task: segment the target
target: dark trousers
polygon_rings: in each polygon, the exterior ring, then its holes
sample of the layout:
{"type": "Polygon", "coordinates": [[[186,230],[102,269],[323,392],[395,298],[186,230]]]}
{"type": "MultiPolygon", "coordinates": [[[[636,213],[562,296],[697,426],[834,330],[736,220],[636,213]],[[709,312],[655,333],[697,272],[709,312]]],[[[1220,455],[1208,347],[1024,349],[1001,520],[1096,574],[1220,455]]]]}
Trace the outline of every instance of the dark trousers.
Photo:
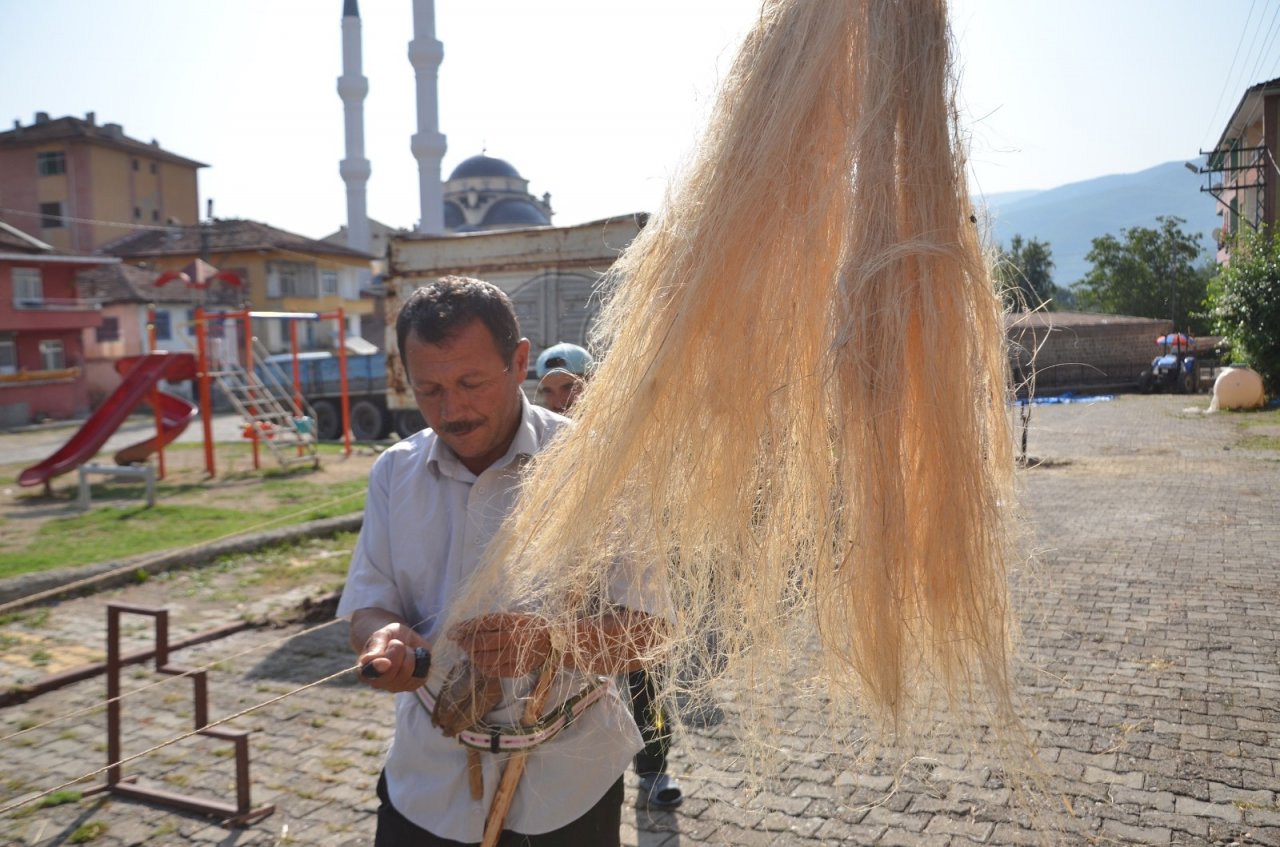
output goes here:
{"type": "MultiPolygon", "coordinates": [[[[504,829],[499,840],[499,847],[618,847],[620,840],[621,809],[624,793],[623,781],[621,776],[594,806],[578,819],[557,830],[539,835],[525,835],[504,829]]],[[[378,780],[377,795],[380,801],[374,847],[470,847],[463,843],[441,838],[414,824],[398,812],[389,801],[384,773],[378,780]]]]}
{"type": "Polygon", "coordinates": [[[634,762],[637,775],[642,776],[666,772],[668,754],[671,742],[671,733],[656,697],[656,686],[651,670],[638,670],[628,674],[628,680],[635,722],[639,728],[645,745],[642,751],[636,755],[634,762]]]}

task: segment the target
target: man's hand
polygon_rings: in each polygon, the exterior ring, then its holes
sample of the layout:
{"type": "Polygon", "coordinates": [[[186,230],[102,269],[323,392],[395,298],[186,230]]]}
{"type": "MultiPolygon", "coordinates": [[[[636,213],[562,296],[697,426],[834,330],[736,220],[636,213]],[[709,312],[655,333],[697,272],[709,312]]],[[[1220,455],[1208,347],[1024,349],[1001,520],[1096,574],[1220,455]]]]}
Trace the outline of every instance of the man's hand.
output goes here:
{"type": "Polygon", "coordinates": [[[430,649],[430,645],[406,623],[390,613],[380,609],[363,609],[353,613],[351,625],[353,647],[357,649],[359,663],[363,666],[371,666],[376,675],[370,676],[363,672],[356,674],[361,682],[375,689],[396,692],[412,691],[421,686],[424,680],[414,676],[415,664],[414,650],[419,647],[430,649]]]}
{"type": "Polygon", "coordinates": [[[467,620],[453,627],[448,634],[469,656],[474,667],[483,677],[521,677],[541,668],[551,650],[551,637],[546,619],[536,615],[513,613],[497,613],[467,620]]]}

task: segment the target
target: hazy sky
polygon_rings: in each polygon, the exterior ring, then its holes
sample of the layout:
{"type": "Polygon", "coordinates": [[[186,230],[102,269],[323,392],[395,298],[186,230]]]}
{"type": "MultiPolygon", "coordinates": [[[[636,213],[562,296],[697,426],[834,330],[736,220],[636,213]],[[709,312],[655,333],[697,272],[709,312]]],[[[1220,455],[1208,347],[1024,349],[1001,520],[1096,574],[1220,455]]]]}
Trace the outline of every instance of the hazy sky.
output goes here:
{"type": "MultiPolygon", "coordinates": [[[[36,110],[120,123],[128,135],[211,165],[200,176],[201,203],[212,197],[216,217],[250,217],[310,236],[323,236],[345,222],[342,107],[335,88],[341,68],[341,0],[0,0],[0,127],[31,123],[36,110]]],[[[535,194],[550,192],[559,225],[657,207],[668,179],[693,145],[717,80],[760,6],[751,0],[436,0],[437,34],[446,48],[440,79],[441,129],[449,140],[443,174],[482,149],[517,166],[535,194]]],[[[981,194],[1040,188],[1192,158],[1215,142],[1247,85],[1280,76],[1280,0],[953,0],[952,22],[958,41],[965,129],[971,134],[972,188],[981,194]]],[[[405,53],[412,35],[411,0],[363,0],[366,153],[374,171],[367,190],[369,215],[394,226],[413,226],[419,217],[416,166],[408,147],[416,123],[413,74],[405,53]]]]}

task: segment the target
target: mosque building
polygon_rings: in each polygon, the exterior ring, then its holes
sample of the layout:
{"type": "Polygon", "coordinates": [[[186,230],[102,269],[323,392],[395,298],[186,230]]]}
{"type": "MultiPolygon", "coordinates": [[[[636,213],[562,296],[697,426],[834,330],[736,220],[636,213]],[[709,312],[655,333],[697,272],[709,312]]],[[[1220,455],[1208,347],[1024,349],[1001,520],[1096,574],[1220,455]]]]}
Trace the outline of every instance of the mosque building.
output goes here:
{"type": "Polygon", "coordinates": [[[438,125],[438,71],[444,55],[443,44],[435,37],[434,0],[413,0],[413,36],[407,53],[416,78],[417,131],[409,143],[419,169],[420,218],[414,230],[396,229],[367,217],[366,186],[373,167],[364,154],[363,103],[370,85],[362,73],[361,27],[357,0],[344,0],[342,27],[343,71],[336,84],[344,109],[345,157],[338,168],[346,187],[348,224],[326,239],[376,256],[372,289],[380,303],[362,331],[375,344],[396,302],[395,285],[451,274],[471,275],[500,285],[512,299],[523,330],[533,344],[533,355],[561,340],[585,345],[599,300],[592,297],[602,275],[643,226],[645,215],[628,215],[567,227],[554,227],[550,193],[537,197],[529,192],[529,183],[510,162],[481,153],[462,160],[445,179],[440,178],[447,142],[438,125]]]}

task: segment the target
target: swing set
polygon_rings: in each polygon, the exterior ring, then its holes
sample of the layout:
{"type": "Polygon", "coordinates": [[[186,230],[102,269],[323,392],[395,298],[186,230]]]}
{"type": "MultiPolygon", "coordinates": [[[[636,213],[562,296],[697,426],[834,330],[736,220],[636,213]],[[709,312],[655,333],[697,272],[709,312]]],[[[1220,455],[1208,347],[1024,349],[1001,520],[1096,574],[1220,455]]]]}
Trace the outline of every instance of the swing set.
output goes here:
{"type": "MultiPolygon", "coordinates": [[[[303,394],[299,353],[298,325],[305,321],[336,321],[341,339],[345,331],[345,311],[341,308],[328,312],[253,311],[246,308],[232,311],[209,311],[197,305],[191,318],[195,333],[193,378],[203,434],[205,469],[209,478],[217,475],[213,430],[214,405],[213,390],[215,383],[245,421],[243,435],[251,441],[253,468],[261,469],[261,449],[264,443],[284,466],[306,463],[319,465],[315,413],[303,394]],[[291,371],[288,375],[276,362],[269,361],[267,348],[253,335],[253,319],[276,319],[288,321],[291,371]],[[240,346],[217,343],[229,339],[242,338],[240,346]]],[[[164,445],[174,437],[173,423],[164,421],[162,393],[157,386],[152,388],[152,406],[155,411],[157,435],[153,443],[157,459],[159,480],[165,477],[164,445]]],[[[345,457],[352,453],[346,346],[338,344],[341,426],[345,457]]],[[[150,349],[156,350],[156,312],[154,304],[148,310],[147,330],[150,349]]]]}

